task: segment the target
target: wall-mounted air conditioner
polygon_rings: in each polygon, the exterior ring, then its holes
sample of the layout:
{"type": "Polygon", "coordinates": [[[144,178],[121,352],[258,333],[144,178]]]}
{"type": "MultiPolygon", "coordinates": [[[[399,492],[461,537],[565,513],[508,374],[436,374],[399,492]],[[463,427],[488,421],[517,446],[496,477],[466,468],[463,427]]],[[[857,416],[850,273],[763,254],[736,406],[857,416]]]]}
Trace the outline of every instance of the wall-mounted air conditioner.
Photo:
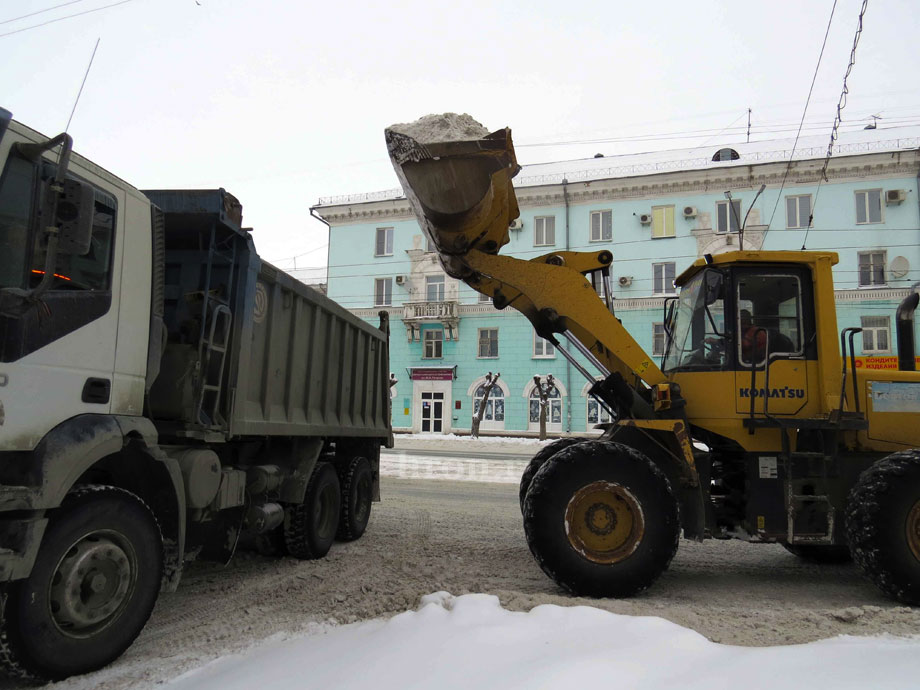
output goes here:
{"type": "Polygon", "coordinates": [[[906,200],[906,190],[902,189],[894,189],[886,191],[886,204],[899,204],[906,200]]]}
{"type": "Polygon", "coordinates": [[[627,287],[631,285],[633,279],[632,276],[619,276],[618,282],[621,287],[627,287]]]}
{"type": "Polygon", "coordinates": [[[694,206],[685,206],[683,209],[683,216],[686,218],[693,218],[697,216],[697,208],[694,206]]]}
{"type": "Polygon", "coordinates": [[[511,230],[521,230],[523,227],[523,223],[522,219],[518,218],[510,222],[509,228],[511,230]]]}
{"type": "Polygon", "coordinates": [[[398,275],[395,277],[395,281],[397,285],[404,285],[408,280],[408,276],[402,275],[398,275]]]}
{"type": "Polygon", "coordinates": [[[652,223],[652,214],[639,214],[639,222],[644,225],[648,225],[652,223]]]}

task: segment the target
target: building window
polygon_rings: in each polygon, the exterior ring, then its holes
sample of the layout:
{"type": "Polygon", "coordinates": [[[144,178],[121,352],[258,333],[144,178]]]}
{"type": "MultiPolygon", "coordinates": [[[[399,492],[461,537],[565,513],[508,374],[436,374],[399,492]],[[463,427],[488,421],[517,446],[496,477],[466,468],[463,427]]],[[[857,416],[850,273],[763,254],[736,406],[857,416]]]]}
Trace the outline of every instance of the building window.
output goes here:
{"type": "Polygon", "coordinates": [[[652,238],[675,237],[674,211],[675,207],[671,206],[658,206],[652,208],[652,238]]]}
{"type": "Polygon", "coordinates": [[[550,246],[555,244],[555,216],[544,216],[534,218],[534,246],[550,246]]]}
{"type": "Polygon", "coordinates": [[[478,329],[479,339],[479,358],[498,358],[498,328],[493,329],[478,329]]]}
{"type": "Polygon", "coordinates": [[[739,221],[741,217],[741,199],[734,199],[729,202],[728,200],[716,202],[716,216],[717,222],[716,229],[718,233],[733,232],[738,232],[739,228],[739,221]]]}
{"type": "Polygon", "coordinates": [[[652,356],[663,356],[665,351],[665,332],[663,323],[652,323],[653,330],[652,351],[652,356]]]}
{"type": "Polygon", "coordinates": [[[392,303],[392,278],[375,278],[374,303],[375,306],[390,306],[392,303]]]}
{"type": "Polygon", "coordinates": [[[883,222],[882,215],[882,189],[875,189],[873,190],[858,191],[855,193],[856,203],[856,224],[870,224],[883,222]]]}
{"type": "Polygon", "coordinates": [[[533,344],[533,358],[555,358],[555,349],[552,343],[542,338],[534,331],[533,344]]]}
{"type": "MultiPolygon", "coordinates": [[[[491,390],[485,409],[482,420],[484,423],[489,422],[495,422],[503,424],[505,420],[505,401],[504,392],[499,385],[494,385],[491,390]]],[[[473,416],[478,414],[483,396],[485,392],[485,386],[480,384],[474,393],[473,400],[473,416]]]]}
{"type": "Polygon", "coordinates": [[[426,276],[426,302],[442,302],[445,298],[445,275],[436,275],[434,276],[426,276]]]}
{"type": "MultiPolygon", "coordinates": [[[[562,421],[562,399],[559,391],[554,385],[549,392],[547,403],[546,422],[546,427],[548,431],[561,431],[562,421]]],[[[529,430],[538,430],[540,417],[540,394],[538,389],[535,385],[529,397],[529,430]]]]}
{"type": "Polygon", "coordinates": [[[478,302],[481,304],[486,304],[491,303],[492,299],[488,294],[478,293],[478,302]]]}
{"type": "Polygon", "coordinates": [[[423,351],[423,358],[428,359],[438,359],[443,357],[443,329],[428,329],[423,331],[423,340],[424,344],[423,351]]]}
{"type": "Polygon", "coordinates": [[[885,272],[886,260],[886,251],[874,251],[872,252],[858,252],[859,276],[859,286],[883,286],[887,284],[885,272]]]}
{"type": "Polygon", "coordinates": [[[663,263],[657,263],[653,264],[653,294],[671,294],[674,292],[675,266],[675,262],[667,262],[663,263]]]}
{"type": "Polygon", "coordinates": [[[600,404],[597,399],[589,395],[587,401],[587,420],[588,430],[599,424],[605,424],[614,422],[612,416],[605,406],[600,404]]]}
{"type": "Polygon", "coordinates": [[[590,241],[612,241],[612,211],[608,210],[591,212],[590,217],[590,241]]]}
{"type": "Polygon", "coordinates": [[[811,195],[786,196],[787,229],[799,229],[808,228],[810,223],[811,205],[811,195]]]}
{"type": "Polygon", "coordinates": [[[890,328],[888,316],[861,316],[863,354],[869,354],[888,353],[891,351],[890,344],[890,328]]]}
{"type": "Polygon", "coordinates": [[[393,253],[393,227],[381,227],[376,229],[375,256],[391,256],[393,253]]]}
{"type": "Polygon", "coordinates": [[[425,236],[426,246],[425,252],[434,252],[437,250],[436,249],[433,242],[432,241],[429,237],[425,236]]]}

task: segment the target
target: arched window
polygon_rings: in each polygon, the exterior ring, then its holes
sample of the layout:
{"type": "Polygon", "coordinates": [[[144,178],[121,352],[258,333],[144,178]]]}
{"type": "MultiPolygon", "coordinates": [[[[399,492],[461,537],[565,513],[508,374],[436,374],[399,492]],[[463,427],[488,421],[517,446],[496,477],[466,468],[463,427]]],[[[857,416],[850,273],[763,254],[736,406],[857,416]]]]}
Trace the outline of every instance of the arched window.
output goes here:
{"type": "Polygon", "coordinates": [[[595,430],[595,425],[600,424],[611,423],[614,419],[606,407],[599,402],[595,397],[588,393],[593,383],[589,382],[584,385],[582,391],[582,395],[586,397],[586,430],[590,431],[595,430]]]}
{"type": "MultiPolygon", "coordinates": [[[[562,396],[557,387],[553,386],[550,391],[547,403],[546,424],[547,431],[552,432],[562,432],[562,396]]],[[[540,429],[540,395],[536,386],[534,386],[529,397],[529,418],[528,429],[534,431],[540,429]]]]}
{"type": "MultiPolygon", "coordinates": [[[[500,377],[498,381],[492,388],[485,409],[480,429],[487,430],[503,430],[505,426],[506,409],[505,404],[508,392],[507,386],[500,377]]],[[[485,380],[481,377],[470,386],[468,393],[472,398],[472,416],[478,414],[484,392],[485,380]]]]}
{"type": "Polygon", "coordinates": [[[739,153],[735,150],[731,148],[722,148],[715,153],[712,158],[712,162],[723,162],[741,159],[739,153]]]}

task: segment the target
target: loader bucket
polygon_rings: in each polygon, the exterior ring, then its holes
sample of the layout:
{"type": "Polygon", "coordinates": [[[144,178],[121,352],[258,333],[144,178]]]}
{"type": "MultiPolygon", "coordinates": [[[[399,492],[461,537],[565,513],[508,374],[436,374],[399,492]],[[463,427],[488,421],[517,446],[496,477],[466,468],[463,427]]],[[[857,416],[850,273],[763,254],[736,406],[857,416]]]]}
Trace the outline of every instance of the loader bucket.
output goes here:
{"type": "Polygon", "coordinates": [[[424,232],[436,248],[449,273],[461,278],[460,258],[474,248],[486,253],[494,254],[509,241],[509,224],[520,214],[511,179],[520,169],[516,161],[510,129],[505,128],[475,140],[422,143],[407,135],[388,129],[385,134],[389,154],[400,182],[424,232]]]}

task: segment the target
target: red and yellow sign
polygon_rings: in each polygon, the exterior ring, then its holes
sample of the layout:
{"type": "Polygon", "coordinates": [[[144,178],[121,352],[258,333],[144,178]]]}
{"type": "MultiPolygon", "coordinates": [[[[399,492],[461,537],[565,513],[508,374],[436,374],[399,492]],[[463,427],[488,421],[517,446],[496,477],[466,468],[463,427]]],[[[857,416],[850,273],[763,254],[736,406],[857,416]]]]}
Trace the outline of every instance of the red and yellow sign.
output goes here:
{"type": "MultiPolygon", "coordinates": [[[[872,370],[898,370],[898,356],[892,356],[872,357],[862,356],[855,357],[857,369],[872,370]]],[[[920,357],[915,357],[917,370],[920,370],[920,357]]]]}

